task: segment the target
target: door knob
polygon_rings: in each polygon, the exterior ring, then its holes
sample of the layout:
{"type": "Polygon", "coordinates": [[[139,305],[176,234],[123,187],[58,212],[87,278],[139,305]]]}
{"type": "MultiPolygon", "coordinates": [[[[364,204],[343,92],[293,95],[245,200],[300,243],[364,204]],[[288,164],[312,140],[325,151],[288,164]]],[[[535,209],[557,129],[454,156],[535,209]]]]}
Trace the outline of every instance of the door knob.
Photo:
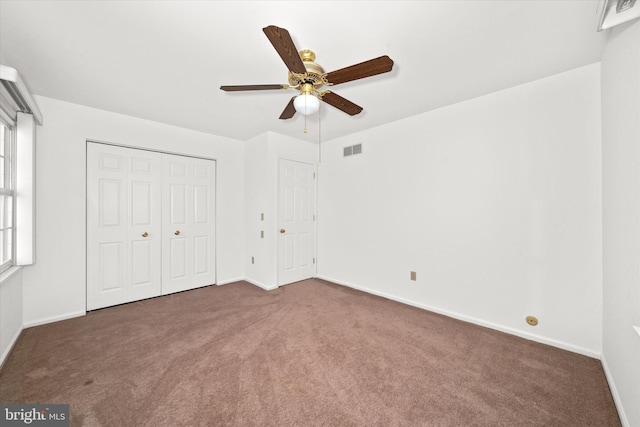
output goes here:
{"type": "Polygon", "coordinates": [[[148,234],[146,231],[142,233],[142,237],[146,238],[147,236],[148,238],[148,234]]]}
{"type": "Polygon", "coordinates": [[[285,229],[281,229],[278,231],[282,234],[284,234],[286,230],[285,229]]]}
{"type": "Polygon", "coordinates": [[[180,231],[178,230],[177,230],[173,233],[177,236],[178,235],[180,235],[180,231]]]}

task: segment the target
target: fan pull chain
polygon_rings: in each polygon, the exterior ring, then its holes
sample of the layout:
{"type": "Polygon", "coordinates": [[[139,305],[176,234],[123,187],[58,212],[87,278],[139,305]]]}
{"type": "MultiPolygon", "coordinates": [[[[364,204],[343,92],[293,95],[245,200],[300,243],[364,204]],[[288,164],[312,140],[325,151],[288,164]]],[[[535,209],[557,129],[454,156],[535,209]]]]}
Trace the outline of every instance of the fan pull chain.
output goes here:
{"type": "Polygon", "coordinates": [[[322,166],[322,161],[321,142],[321,104],[323,103],[320,103],[318,111],[318,166],[322,166]]]}

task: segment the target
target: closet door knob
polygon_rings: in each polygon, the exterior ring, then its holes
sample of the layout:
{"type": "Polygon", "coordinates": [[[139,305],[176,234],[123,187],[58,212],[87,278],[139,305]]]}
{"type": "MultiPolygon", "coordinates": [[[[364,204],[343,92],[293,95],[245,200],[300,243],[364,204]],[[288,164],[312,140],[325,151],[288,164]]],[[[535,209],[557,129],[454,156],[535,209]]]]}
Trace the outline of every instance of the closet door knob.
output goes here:
{"type": "Polygon", "coordinates": [[[282,234],[283,234],[287,231],[285,229],[281,229],[278,231],[282,234]]]}
{"type": "Polygon", "coordinates": [[[178,230],[177,230],[173,233],[177,236],[178,235],[180,235],[180,231],[178,230]]]}
{"type": "Polygon", "coordinates": [[[146,238],[147,236],[148,238],[148,234],[146,231],[142,233],[142,237],[146,238]]]}

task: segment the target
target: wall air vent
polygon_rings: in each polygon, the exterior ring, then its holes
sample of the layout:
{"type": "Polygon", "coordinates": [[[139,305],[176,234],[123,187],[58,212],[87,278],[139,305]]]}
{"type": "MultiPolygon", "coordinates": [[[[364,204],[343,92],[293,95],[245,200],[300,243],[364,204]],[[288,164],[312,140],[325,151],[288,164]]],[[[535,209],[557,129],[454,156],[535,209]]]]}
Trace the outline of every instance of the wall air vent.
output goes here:
{"type": "Polygon", "coordinates": [[[350,146],[347,146],[343,148],[343,157],[346,157],[359,154],[362,154],[362,143],[361,143],[350,146]]]}

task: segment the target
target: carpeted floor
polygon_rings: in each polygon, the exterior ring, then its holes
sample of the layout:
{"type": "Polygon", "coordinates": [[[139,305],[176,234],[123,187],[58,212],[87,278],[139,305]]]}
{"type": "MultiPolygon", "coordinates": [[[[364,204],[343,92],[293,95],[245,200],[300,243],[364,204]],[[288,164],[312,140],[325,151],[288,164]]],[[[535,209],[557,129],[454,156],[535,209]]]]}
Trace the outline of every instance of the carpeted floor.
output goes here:
{"type": "Polygon", "coordinates": [[[204,288],[91,312],[86,316],[24,330],[0,373],[0,403],[70,403],[72,426],[516,426],[620,426],[619,421],[600,361],[456,320],[320,280],[307,280],[267,292],[245,282],[204,288]]]}

